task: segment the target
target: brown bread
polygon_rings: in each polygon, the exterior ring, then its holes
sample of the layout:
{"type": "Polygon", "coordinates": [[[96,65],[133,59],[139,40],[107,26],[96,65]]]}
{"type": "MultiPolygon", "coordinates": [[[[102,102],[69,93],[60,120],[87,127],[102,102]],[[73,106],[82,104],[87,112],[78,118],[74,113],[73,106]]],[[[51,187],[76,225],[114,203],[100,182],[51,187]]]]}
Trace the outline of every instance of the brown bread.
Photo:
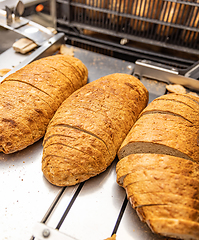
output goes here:
{"type": "Polygon", "coordinates": [[[74,91],[86,84],[88,75],[88,71],[81,61],[79,59],[66,57],[61,55],[56,55],[54,56],[45,58],[35,61],[5,78],[0,85],[0,106],[1,104],[0,113],[0,151],[1,151],[7,154],[21,150],[32,144],[44,136],[47,126],[57,109],[66,98],[74,91]],[[80,74],[77,68],[79,64],[84,70],[84,74],[80,74]],[[72,66],[72,65],[75,61],[77,63],[72,66]]]}
{"type": "Polygon", "coordinates": [[[117,73],[106,76],[88,84],[77,91],[64,101],[52,119],[48,127],[44,141],[44,149],[43,154],[42,169],[45,176],[51,183],[60,186],[72,185],[76,184],[102,172],[112,163],[121,144],[141,112],[147,104],[148,100],[148,92],[141,82],[136,78],[130,75],[117,73]],[[71,167],[73,164],[73,156],[70,155],[69,150],[76,152],[75,163],[79,166],[84,166],[85,171],[80,178],[79,169],[75,175],[75,167],[71,176],[67,170],[71,160],[71,167]],[[60,158],[68,158],[67,163],[64,167],[64,161],[60,158]],[[52,160],[54,155],[60,159],[56,161],[52,160]],[[80,157],[79,152],[89,157],[80,157]],[[86,165],[91,166],[89,169],[86,169],[86,165]],[[56,136],[60,133],[64,136],[56,136]],[[59,128],[59,133],[56,129],[59,128]],[[98,142],[101,144],[96,144],[98,142]]]}
{"type": "Polygon", "coordinates": [[[198,225],[199,214],[198,210],[199,204],[199,105],[199,98],[188,94],[168,94],[158,98],[153,101],[143,110],[138,119],[123,142],[118,152],[119,161],[116,166],[117,178],[117,182],[126,189],[127,196],[131,204],[136,210],[141,220],[147,223],[151,230],[159,234],[166,236],[185,239],[198,239],[198,225]]]}

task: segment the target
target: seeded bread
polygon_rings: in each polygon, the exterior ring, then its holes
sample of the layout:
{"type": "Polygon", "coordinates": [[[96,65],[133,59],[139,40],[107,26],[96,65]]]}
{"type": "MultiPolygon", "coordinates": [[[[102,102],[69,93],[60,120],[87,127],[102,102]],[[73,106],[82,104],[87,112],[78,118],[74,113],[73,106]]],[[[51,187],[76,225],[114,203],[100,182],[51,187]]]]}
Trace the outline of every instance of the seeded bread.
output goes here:
{"type": "Polygon", "coordinates": [[[56,55],[54,56],[45,58],[35,61],[5,78],[0,85],[0,151],[9,154],[23,149],[37,141],[44,136],[47,126],[57,109],[66,98],[77,89],[86,84],[88,75],[88,71],[81,61],[75,58],[71,58],[60,55],[56,55]],[[79,64],[84,70],[84,74],[80,74],[79,70],[76,69],[79,64]],[[76,65],[72,66],[75,61],[76,65]]]}
{"type": "Polygon", "coordinates": [[[123,181],[126,176],[131,173],[144,170],[154,170],[172,173],[179,174],[189,177],[199,179],[199,164],[189,160],[173,156],[160,154],[149,154],[145,153],[143,154],[132,154],[127,156],[118,162],[116,169],[117,175],[117,181],[119,185],[123,186],[123,181]]]}
{"type": "Polygon", "coordinates": [[[141,112],[146,107],[148,100],[148,92],[141,82],[136,78],[130,75],[118,73],[106,76],[88,84],[75,92],[62,103],[48,126],[43,145],[44,149],[42,159],[42,168],[44,175],[52,184],[60,186],[72,185],[76,184],[102,172],[112,163],[121,144],[141,112]],[[72,175],[67,171],[69,162],[71,157],[71,168],[75,160],[78,168],[84,166],[85,171],[81,177],[78,169],[76,176],[74,166],[72,175]],[[66,166],[64,166],[64,161],[59,160],[55,162],[52,160],[54,155],[68,159],[66,166]],[[76,153],[76,158],[68,154],[69,149],[76,153]],[[77,152],[81,152],[85,157],[81,157],[77,152]],[[91,167],[86,170],[86,163],[91,167]],[[79,130],[79,134],[73,130],[79,130]],[[64,136],[56,136],[61,133],[64,136]],[[98,146],[97,142],[101,143],[98,146]]]}
{"type": "Polygon", "coordinates": [[[149,220],[148,219],[147,223],[150,227],[153,232],[156,233],[166,236],[178,238],[186,240],[198,240],[199,238],[198,231],[199,233],[199,224],[195,222],[181,219],[158,218],[154,218],[149,220]]]}
{"type": "Polygon", "coordinates": [[[190,178],[179,174],[173,174],[156,171],[151,172],[147,169],[144,173],[139,179],[135,179],[136,175],[132,173],[131,175],[127,175],[127,176],[124,180],[124,186],[127,192],[128,197],[129,196],[133,195],[134,192],[139,193],[151,193],[161,191],[159,192],[163,191],[166,193],[171,193],[176,194],[194,199],[199,200],[199,180],[190,178]],[[167,180],[170,179],[170,181],[167,180]],[[151,174],[150,176],[148,175],[151,174]]]}
{"type": "Polygon", "coordinates": [[[199,200],[193,199],[186,196],[182,196],[174,193],[165,193],[163,188],[162,191],[155,192],[139,193],[134,192],[133,195],[129,196],[129,200],[132,205],[134,208],[151,205],[175,205],[184,206],[190,208],[192,208],[198,210],[199,208],[199,200]]]}
{"type": "Polygon", "coordinates": [[[117,178],[117,183],[126,189],[127,196],[131,204],[136,210],[140,219],[148,224],[153,232],[166,236],[187,239],[198,239],[198,235],[199,179],[199,98],[186,94],[167,94],[156,99],[152,102],[143,110],[138,119],[123,142],[118,152],[119,161],[116,166],[117,178]],[[176,228],[172,226],[176,224],[176,228]]]}
{"type": "Polygon", "coordinates": [[[178,204],[176,205],[154,205],[144,206],[137,208],[136,207],[136,212],[137,212],[139,216],[142,221],[147,221],[148,219],[159,218],[165,218],[182,219],[199,223],[199,211],[195,209],[182,206],[179,206],[178,204]]]}
{"type": "Polygon", "coordinates": [[[152,112],[147,114],[143,114],[137,121],[127,136],[122,144],[118,154],[119,159],[131,154],[138,153],[154,153],[172,155],[178,157],[185,158],[194,161],[199,162],[198,134],[199,136],[198,127],[179,116],[167,113],[160,113],[152,112]]]}

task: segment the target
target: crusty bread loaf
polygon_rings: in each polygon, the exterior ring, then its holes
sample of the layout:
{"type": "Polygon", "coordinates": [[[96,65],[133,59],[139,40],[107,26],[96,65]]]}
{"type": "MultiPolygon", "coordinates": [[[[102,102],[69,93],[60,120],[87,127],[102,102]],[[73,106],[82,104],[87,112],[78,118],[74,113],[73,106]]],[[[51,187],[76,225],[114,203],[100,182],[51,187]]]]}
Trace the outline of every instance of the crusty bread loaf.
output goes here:
{"type": "Polygon", "coordinates": [[[42,160],[42,169],[45,176],[51,183],[60,186],[72,185],[76,184],[102,172],[111,164],[115,157],[118,149],[142,110],[146,107],[148,100],[148,92],[142,83],[136,78],[130,75],[117,73],[117,74],[108,75],[88,84],[75,92],[63,102],[52,119],[47,129],[43,144],[44,148],[42,160]],[[85,174],[79,170],[80,167],[85,169],[85,174]],[[74,164],[77,164],[77,174],[75,174],[75,168],[74,164]],[[71,162],[71,166],[67,165],[71,162]],[[90,166],[89,170],[87,166],[90,166]]]}
{"type": "Polygon", "coordinates": [[[198,127],[185,120],[179,116],[176,116],[172,114],[159,113],[155,113],[151,112],[150,114],[143,114],[135,124],[126,138],[122,144],[118,155],[119,159],[133,153],[151,153],[166,154],[188,159],[198,162],[199,160],[198,137],[198,127]]]}
{"type": "Polygon", "coordinates": [[[173,156],[160,154],[155,154],[146,153],[142,154],[132,154],[127,156],[119,161],[116,167],[117,176],[117,180],[118,184],[122,186],[123,185],[123,181],[126,176],[131,173],[142,170],[158,170],[182,175],[194,178],[199,179],[199,164],[196,163],[192,161],[173,156]]]}
{"type": "Polygon", "coordinates": [[[198,234],[199,230],[199,224],[195,222],[181,219],[160,218],[154,218],[147,221],[147,223],[151,229],[154,233],[158,233],[165,236],[173,237],[186,240],[198,240],[199,238],[198,234]]]}
{"type": "Polygon", "coordinates": [[[176,194],[194,199],[199,200],[199,180],[190,178],[179,174],[163,173],[165,172],[157,171],[146,170],[141,173],[141,170],[140,172],[141,176],[138,176],[138,172],[134,174],[134,173],[129,174],[124,180],[123,186],[124,186],[127,192],[128,197],[129,196],[133,195],[134,191],[136,193],[151,193],[161,191],[163,190],[166,193],[171,193],[176,194]]]}
{"type": "Polygon", "coordinates": [[[7,154],[21,150],[32,144],[44,136],[48,124],[57,109],[66,98],[73,92],[87,83],[88,72],[87,69],[79,59],[62,55],[56,55],[35,61],[5,78],[0,85],[0,99],[1,103],[0,114],[0,151],[1,151],[7,154]]]}
{"type": "Polygon", "coordinates": [[[167,97],[162,97],[158,98],[146,107],[138,120],[131,130],[122,144],[118,153],[119,159],[131,154],[136,153],[155,153],[171,155],[188,159],[199,162],[198,132],[199,120],[198,114],[199,114],[198,102],[193,97],[186,94],[182,95],[171,94],[171,96],[167,97]],[[160,99],[164,99],[165,98],[164,103],[161,103],[161,109],[159,106],[160,99]],[[179,101],[184,105],[181,110],[179,106],[179,101]],[[186,109],[185,110],[184,114],[182,109],[186,109]],[[169,98],[172,101],[168,101],[169,98]],[[186,105],[189,104],[189,107],[186,105]]]}
{"type": "Polygon", "coordinates": [[[136,209],[136,210],[142,221],[147,221],[148,219],[159,218],[165,218],[178,219],[182,219],[199,223],[199,210],[182,206],[180,206],[177,204],[175,205],[154,205],[144,206],[137,208],[136,209]]]}
{"type": "Polygon", "coordinates": [[[182,196],[174,193],[165,193],[163,188],[162,191],[155,192],[139,193],[134,192],[133,195],[129,196],[129,200],[133,207],[135,208],[144,206],[155,205],[170,205],[175,206],[173,205],[184,206],[190,208],[192,208],[198,210],[199,208],[199,200],[193,199],[186,196],[182,196]]]}
{"type": "Polygon", "coordinates": [[[118,152],[118,156],[120,160],[117,164],[116,168],[118,184],[126,189],[127,196],[131,204],[136,210],[140,219],[148,224],[153,232],[166,236],[187,239],[199,239],[198,231],[199,213],[199,151],[199,98],[186,94],[168,94],[157,98],[153,101],[143,110],[138,119],[123,142],[118,152]]]}

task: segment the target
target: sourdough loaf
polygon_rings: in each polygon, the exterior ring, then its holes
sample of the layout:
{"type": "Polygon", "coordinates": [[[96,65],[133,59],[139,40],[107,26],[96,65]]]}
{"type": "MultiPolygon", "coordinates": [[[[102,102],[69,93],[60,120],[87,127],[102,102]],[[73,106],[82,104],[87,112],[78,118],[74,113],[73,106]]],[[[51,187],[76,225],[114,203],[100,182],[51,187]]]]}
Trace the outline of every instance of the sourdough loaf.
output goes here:
{"type": "Polygon", "coordinates": [[[127,156],[119,161],[116,167],[117,176],[117,180],[118,184],[122,186],[123,184],[123,180],[128,174],[133,173],[137,171],[144,170],[159,170],[164,172],[168,172],[178,174],[182,174],[182,175],[194,178],[199,179],[199,164],[189,160],[169,155],[144,153],[145,154],[132,154],[127,156]]]}
{"type": "Polygon", "coordinates": [[[119,185],[125,188],[129,200],[131,204],[136,210],[141,220],[147,223],[153,232],[166,236],[185,239],[199,239],[198,231],[199,213],[198,209],[199,205],[199,102],[199,98],[186,94],[169,94],[160,97],[151,102],[142,112],[136,122],[123,142],[118,152],[119,161],[116,167],[117,177],[117,181],[119,185]]]}
{"type": "Polygon", "coordinates": [[[42,160],[42,169],[45,176],[51,183],[60,186],[73,185],[85,180],[102,172],[112,163],[121,144],[142,110],[146,107],[148,100],[148,92],[141,82],[136,78],[130,75],[117,73],[117,74],[108,75],[88,84],[75,92],[63,102],[52,119],[47,129],[43,144],[44,150],[42,160]],[[77,174],[75,172],[77,166],[77,174]],[[85,171],[83,174],[83,167],[85,171]]]}
{"type": "Polygon", "coordinates": [[[151,229],[154,233],[158,233],[165,236],[177,238],[181,239],[190,240],[199,239],[198,236],[199,228],[199,224],[195,222],[181,219],[160,218],[152,218],[154,219],[147,220],[147,223],[151,229]]]}
{"type": "Polygon", "coordinates": [[[87,83],[88,72],[85,66],[79,59],[62,55],[56,55],[54,56],[48,57],[35,61],[5,78],[0,85],[0,133],[0,151],[1,151],[7,154],[21,150],[32,144],[44,136],[48,124],[57,109],[66,98],[73,92],[87,83]]]}

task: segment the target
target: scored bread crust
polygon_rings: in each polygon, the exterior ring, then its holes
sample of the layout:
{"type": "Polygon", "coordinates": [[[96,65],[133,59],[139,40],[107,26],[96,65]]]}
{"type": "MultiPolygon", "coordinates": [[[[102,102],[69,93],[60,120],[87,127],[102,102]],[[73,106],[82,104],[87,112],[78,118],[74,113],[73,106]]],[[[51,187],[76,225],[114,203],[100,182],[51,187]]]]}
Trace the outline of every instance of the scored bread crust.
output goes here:
{"type": "Polygon", "coordinates": [[[74,181],[77,185],[80,181],[84,181],[94,176],[93,174],[89,172],[89,166],[84,167],[76,162],[76,155],[80,156],[82,160],[83,161],[89,158],[88,157],[88,156],[75,149],[70,149],[69,147],[67,153],[65,147],[65,152],[67,157],[58,156],[54,155],[49,155],[42,159],[42,170],[44,174],[46,179],[53,184],[57,186],[66,186],[64,185],[70,186],[74,185],[74,181]],[[55,166],[59,166],[57,167],[55,169],[55,166]]]}
{"type": "MultiPolygon", "coordinates": [[[[71,138],[71,141],[75,140],[77,137],[79,138],[77,144],[79,143],[79,139],[81,142],[81,138],[83,140],[82,142],[83,146],[87,146],[87,144],[95,149],[99,150],[102,154],[104,158],[102,159],[109,159],[112,157],[111,156],[105,143],[100,139],[93,135],[88,133],[88,132],[81,131],[80,129],[75,128],[68,125],[65,125],[61,124],[63,125],[59,125],[48,127],[43,142],[43,146],[45,146],[45,145],[52,136],[60,135],[63,136],[67,136],[71,138]]],[[[107,160],[103,163],[106,165],[106,162],[109,160],[107,160]]]]}
{"type": "Polygon", "coordinates": [[[182,219],[199,223],[199,210],[182,206],[179,206],[178,204],[176,205],[154,205],[144,206],[136,208],[136,213],[137,211],[138,215],[142,221],[147,221],[148,219],[159,218],[165,218],[182,219]]]}
{"type": "MultiPolygon", "coordinates": [[[[47,155],[57,155],[56,146],[64,145],[67,141],[67,146],[80,151],[81,151],[91,157],[87,159],[88,163],[95,160],[95,166],[93,165],[92,173],[98,174],[106,169],[112,162],[115,158],[118,149],[133,124],[138,117],[140,113],[147,104],[148,100],[148,91],[138,79],[130,75],[117,73],[109,75],[90,83],[73,93],[69,98],[64,101],[55,114],[48,127],[46,135],[44,139],[44,152],[43,157],[45,160],[47,155]],[[67,135],[66,128],[72,128],[82,132],[79,136],[88,136],[83,139],[78,139],[77,135],[75,131],[71,132],[70,137],[73,137],[74,141],[70,141],[63,137],[63,138],[53,136],[57,127],[58,127],[60,132],[62,132],[61,128],[65,128],[64,135],[67,135]],[[103,148],[99,147],[90,145],[94,138],[104,144],[103,148]],[[49,145],[50,139],[54,141],[57,138],[53,148],[49,145]],[[81,147],[81,140],[84,141],[81,147]],[[103,149],[105,145],[107,150],[103,149]],[[106,151],[106,156],[104,155],[104,151],[106,151]],[[50,153],[47,149],[51,149],[50,153]]],[[[49,176],[48,170],[52,172],[56,172],[58,167],[55,162],[55,165],[52,164],[51,169],[45,170],[43,174],[49,176]]],[[[47,179],[56,185],[56,180],[59,185],[62,180],[54,179],[47,177],[47,179]]],[[[80,156],[77,153],[76,160],[77,162],[81,162],[80,156]]],[[[74,184],[78,183],[74,176],[74,184]]],[[[80,182],[84,178],[78,178],[80,182]]],[[[67,184],[67,182],[63,182],[63,185],[67,184]]]]}
{"type": "Polygon", "coordinates": [[[199,126],[199,112],[195,110],[194,106],[195,104],[192,105],[194,107],[190,107],[186,105],[183,103],[178,102],[174,100],[166,100],[165,102],[165,99],[157,99],[159,100],[155,100],[147,107],[148,108],[143,110],[141,116],[144,114],[152,112],[160,112],[174,114],[174,115],[182,117],[185,120],[197,126],[199,126]]]}
{"type": "Polygon", "coordinates": [[[0,111],[0,124],[1,128],[0,133],[0,151],[1,151],[7,154],[21,150],[32,144],[44,136],[47,126],[49,123],[55,112],[62,102],[74,91],[79,87],[82,86],[82,82],[89,76],[82,75],[83,80],[79,79],[81,75],[76,74],[75,69],[69,64],[67,71],[63,69],[61,70],[64,74],[60,73],[58,68],[49,67],[47,63],[51,60],[53,64],[57,61],[57,67],[63,66],[58,64],[59,61],[64,61],[64,56],[60,59],[58,55],[56,55],[50,58],[44,58],[33,62],[5,78],[0,85],[1,106],[0,111]],[[72,88],[70,81],[75,81],[75,88],[72,88]]]}
{"type": "Polygon", "coordinates": [[[99,170],[102,171],[106,169],[107,165],[107,161],[103,154],[102,153],[101,149],[104,150],[103,148],[99,149],[99,148],[96,143],[99,143],[99,140],[96,138],[83,132],[79,131],[74,132],[75,129],[69,128],[64,128],[68,131],[66,132],[65,130],[65,134],[52,134],[49,138],[45,139],[45,141],[43,145],[45,149],[46,148],[52,144],[59,144],[59,142],[63,142],[64,144],[68,146],[79,150],[85,153],[85,154],[89,154],[94,160],[97,166],[97,169],[101,169],[99,170]],[[93,147],[93,145],[97,146],[98,148],[93,147]]]}
{"type": "Polygon", "coordinates": [[[68,110],[67,103],[65,106],[65,101],[56,113],[52,121],[50,126],[65,125],[67,125],[92,134],[96,136],[103,141],[106,145],[111,155],[112,156],[113,156],[115,151],[116,151],[116,146],[114,145],[113,138],[112,133],[113,135],[113,128],[110,128],[110,124],[113,124],[107,119],[99,119],[98,116],[91,114],[89,116],[88,112],[83,109],[79,109],[73,108],[74,109],[69,108],[68,110]]]}
{"type": "Polygon", "coordinates": [[[142,115],[136,122],[123,142],[118,152],[119,160],[126,156],[130,154],[137,153],[159,153],[173,155],[181,157],[187,155],[186,158],[194,161],[199,161],[198,135],[199,134],[197,126],[194,125],[186,121],[182,118],[171,114],[159,113],[152,113],[142,115]],[[152,144],[151,148],[147,147],[147,143],[152,144]],[[176,150],[182,153],[177,155],[176,150]],[[158,148],[160,144],[162,149],[158,148]],[[168,146],[168,149],[164,148],[168,146]]]}
{"type": "Polygon", "coordinates": [[[153,232],[156,233],[166,236],[178,238],[186,240],[198,240],[199,238],[198,234],[199,230],[199,224],[195,222],[182,219],[178,219],[160,218],[153,218],[149,220],[147,220],[147,223],[153,232]]]}
{"type": "Polygon", "coordinates": [[[199,127],[199,98],[191,96],[187,94],[168,94],[160,97],[151,102],[142,112],[136,122],[123,142],[118,152],[119,161],[116,166],[117,180],[118,184],[125,188],[129,200],[133,208],[135,208],[140,219],[148,224],[153,232],[166,236],[187,239],[198,239],[199,205],[199,127]]]}
{"type": "Polygon", "coordinates": [[[122,159],[117,163],[116,167],[117,179],[117,183],[122,186],[123,184],[123,180],[128,174],[133,173],[137,171],[144,170],[158,170],[182,175],[194,178],[199,179],[199,165],[196,163],[192,161],[173,156],[160,154],[150,154],[144,153],[146,154],[132,154],[122,159]]]}
{"type": "Polygon", "coordinates": [[[173,193],[165,193],[163,189],[161,190],[163,191],[154,192],[138,193],[134,192],[133,195],[129,196],[129,200],[130,202],[134,209],[135,208],[150,205],[175,205],[184,206],[190,208],[192,208],[198,210],[199,208],[199,200],[194,199],[187,196],[183,196],[173,193]]]}
{"type": "MultiPolygon", "coordinates": [[[[188,196],[193,199],[199,200],[199,181],[196,179],[189,178],[179,174],[173,174],[165,173],[158,171],[153,171],[152,175],[148,177],[146,175],[141,177],[139,178],[141,179],[134,179],[135,175],[133,177],[133,174],[129,175],[124,180],[124,186],[126,190],[127,194],[128,197],[132,195],[136,192],[137,193],[151,193],[160,191],[164,190],[165,193],[171,193],[184,196],[188,196]],[[172,181],[168,181],[168,179],[172,179],[172,181]]],[[[149,169],[144,172],[149,172],[149,169]]]]}

